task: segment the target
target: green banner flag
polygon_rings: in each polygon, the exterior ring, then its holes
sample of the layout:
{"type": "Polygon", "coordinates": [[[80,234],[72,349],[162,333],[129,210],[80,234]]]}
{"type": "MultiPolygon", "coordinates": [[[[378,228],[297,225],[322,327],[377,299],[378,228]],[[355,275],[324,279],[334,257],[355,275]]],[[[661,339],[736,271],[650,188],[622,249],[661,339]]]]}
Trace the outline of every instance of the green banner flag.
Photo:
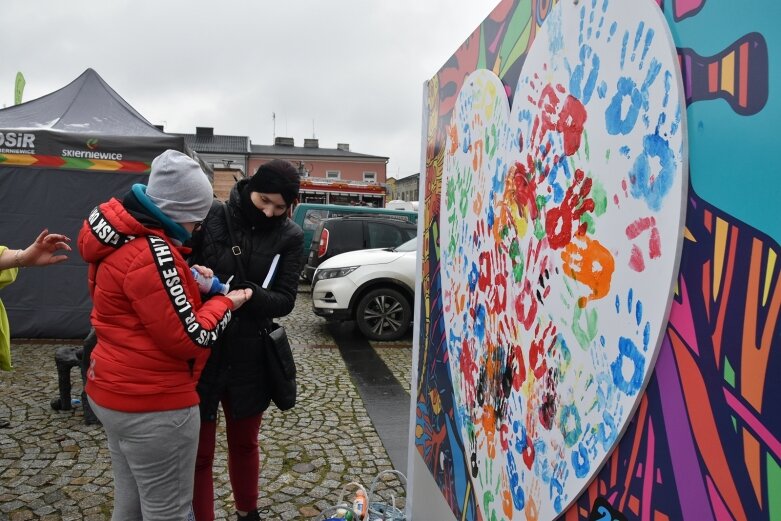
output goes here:
{"type": "Polygon", "coordinates": [[[16,76],[15,86],[14,101],[15,106],[22,103],[23,92],[26,82],[22,73],[18,72],[16,76]]]}

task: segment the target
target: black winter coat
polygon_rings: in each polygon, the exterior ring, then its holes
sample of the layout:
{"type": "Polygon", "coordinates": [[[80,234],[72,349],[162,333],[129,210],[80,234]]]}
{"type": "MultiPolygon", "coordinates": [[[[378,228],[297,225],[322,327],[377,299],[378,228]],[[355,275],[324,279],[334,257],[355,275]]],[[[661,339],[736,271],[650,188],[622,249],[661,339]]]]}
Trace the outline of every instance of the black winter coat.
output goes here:
{"type": "MultiPolygon", "coordinates": [[[[231,214],[234,235],[242,251],[241,257],[248,280],[255,284],[253,298],[235,312],[227,330],[214,347],[200,378],[197,388],[201,401],[200,405],[202,420],[215,421],[219,401],[227,395],[233,417],[241,418],[255,415],[265,410],[270,402],[270,394],[266,386],[265,361],[259,338],[261,329],[269,327],[273,318],[285,316],[291,312],[295,303],[303,253],[303,233],[300,227],[288,218],[272,229],[255,229],[248,224],[240,210],[239,193],[248,180],[241,180],[233,188],[227,206],[231,214]],[[276,254],[280,254],[276,275],[267,289],[260,289],[276,254]]],[[[193,237],[193,253],[189,263],[210,267],[223,283],[233,276],[232,287],[242,280],[233,254],[222,202],[215,201],[200,230],[193,237]]]]}

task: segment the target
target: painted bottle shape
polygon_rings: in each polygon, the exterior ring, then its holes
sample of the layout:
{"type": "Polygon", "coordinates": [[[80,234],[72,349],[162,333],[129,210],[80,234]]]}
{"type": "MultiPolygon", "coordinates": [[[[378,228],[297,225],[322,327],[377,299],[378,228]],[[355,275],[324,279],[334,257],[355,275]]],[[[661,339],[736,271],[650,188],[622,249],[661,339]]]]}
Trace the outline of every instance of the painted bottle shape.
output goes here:
{"type": "Polygon", "coordinates": [[[368,507],[367,495],[363,490],[359,489],[356,493],[353,502],[353,511],[355,515],[355,520],[365,520],[368,507]]]}
{"type": "Polygon", "coordinates": [[[191,272],[197,283],[201,293],[207,295],[211,295],[219,293],[224,295],[229,292],[229,283],[222,283],[216,276],[210,277],[205,277],[198,272],[193,268],[191,268],[191,272]]]}

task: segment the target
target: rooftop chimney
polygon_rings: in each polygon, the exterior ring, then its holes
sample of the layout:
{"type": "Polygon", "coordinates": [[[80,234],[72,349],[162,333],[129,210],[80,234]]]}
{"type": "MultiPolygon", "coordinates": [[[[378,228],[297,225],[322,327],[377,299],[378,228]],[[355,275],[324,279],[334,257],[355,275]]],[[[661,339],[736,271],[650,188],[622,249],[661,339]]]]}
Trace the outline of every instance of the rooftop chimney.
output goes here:
{"type": "Polygon", "coordinates": [[[337,149],[340,150],[348,152],[350,151],[350,148],[348,143],[338,143],[337,145],[337,149]]]}
{"type": "Polygon", "coordinates": [[[319,143],[318,139],[305,139],[304,142],[304,147],[307,148],[319,148],[319,143]]]}
{"type": "Polygon", "coordinates": [[[294,138],[290,137],[276,137],[274,143],[275,146],[294,146],[294,138]]]}
{"type": "Polygon", "coordinates": [[[203,137],[213,137],[214,134],[213,127],[196,127],[196,136],[203,137]]]}

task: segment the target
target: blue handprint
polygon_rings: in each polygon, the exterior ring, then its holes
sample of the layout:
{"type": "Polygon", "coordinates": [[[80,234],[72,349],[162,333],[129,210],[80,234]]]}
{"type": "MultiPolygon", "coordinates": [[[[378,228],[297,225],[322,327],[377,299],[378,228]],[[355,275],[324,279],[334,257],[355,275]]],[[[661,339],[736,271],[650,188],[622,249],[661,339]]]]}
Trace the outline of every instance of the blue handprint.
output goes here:
{"type": "MultiPolygon", "coordinates": [[[[607,132],[612,135],[628,135],[634,128],[641,110],[647,112],[649,105],[648,100],[649,90],[656,80],[661,69],[661,63],[653,57],[650,63],[642,84],[639,88],[633,77],[645,68],[645,60],[654,38],[654,30],[649,28],[646,33],[644,23],[640,22],[636,30],[631,51],[629,49],[630,32],[625,31],[622,43],[620,62],[620,66],[623,71],[630,64],[636,65],[636,73],[622,76],[618,79],[615,93],[605,113],[607,132]],[[637,53],[640,42],[643,38],[645,33],[644,45],[638,62],[637,53]],[[625,98],[629,98],[629,105],[624,115],[623,110],[625,98]],[[629,64],[625,61],[629,52],[629,64]]],[[[643,120],[647,128],[649,122],[646,113],[643,120]]]]}
{"type": "Polygon", "coordinates": [[[644,199],[651,210],[659,210],[665,197],[673,184],[676,167],[675,159],[676,153],[670,147],[669,136],[676,135],[680,127],[681,117],[680,105],[676,107],[672,117],[668,119],[669,104],[672,75],[670,71],[665,71],[665,82],[663,103],[654,132],[643,137],[643,148],[640,154],[636,158],[629,175],[632,196],[639,199],[644,199]],[[659,164],[659,170],[654,172],[653,165],[659,164]]]}
{"type": "MultiPolygon", "coordinates": [[[[591,0],[591,7],[588,18],[586,23],[586,5],[582,6],[580,10],[580,21],[578,62],[573,69],[567,59],[566,66],[570,76],[569,90],[572,95],[580,100],[586,106],[589,102],[597,85],[601,62],[599,55],[594,51],[589,42],[593,35],[597,40],[601,37],[608,0],[603,0],[599,19],[596,23],[596,32],[594,29],[597,0],[591,0]],[[584,26],[588,23],[588,27],[584,26]]],[[[602,97],[606,89],[600,86],[598,92],[602,97]]]]}
{"type": "Polygon", "coordinates": [[[670,148],[669,141],[656,132],[656,133],[646,135],[643,139],[643,152],[636,158],[630,173],[631,189],[632,197],[644,199],[650,209],[656,211],[660,209],[663,201],[673,184],[676,164],[675,159],[675,152],[670,148]],[[660,167],[659,172],[654,172],[652,158],[656,158],[660,167]]]}
{"type": "Polygon", "coordinates": [[[571,456],[571,461],[576,477],[583,478],[590,472],[590,461],[587,449],[581,441],[577,448],[572,451],[571,456]]]}
{"type": "MultiPolygon", "coordinates": [[[[673,185],[676,171],[676,151],[671,149],[669,139],[679,131],[681,119],[681,106],[671,104],[671,94],[674,90],[672,70],[662,71],[662,65],[654,56],[646,63],[655,35],[653,30],[640,21],[633,35],[627,30],[623,35],[620,57],[620,67],[624,74],[617,80],[615,92],[605,112],[606,131],[612,135],[628,135],[634,131],[639,118],[649,133],[642,138],[642,148],[633,152],[636,156],[628,176],[632,196],[637,199],[643,199],[651,210],[659,210],[665,197],[673,185]],[[653,87],[655,95],[661,96],[661,107],[653,122],[649,101],[653,87]],[[645,75],[639,87],[635,79],[645,75]]],[[[620,152],[629,158],[633,151],[625,145],[620,152]]]]}
{"type": "Polygon", "coordinates": [[[509,477],[509,482],[514,508],[520,512],[525,506],[525,496],[514,454],[511,451],[507,456],[507,473],[509,477]]]}
{"type": "MultiPolygon", "coordinates": [[[[638,349],[638,345],[633,339],[622,336],[618,339],[619,355],[610,365],[614,385],[621,391],[628,395],[635,395],[638,391],[645,375],[645,355],[638,349]],[[623,372],[623,363],[631,363],[633,368],[631,377],[626,379],[623,372]]],[[[639,327],[643,320],[643,309],[641,301],[634,302],[633,291],[630,287],[627,297],[627,311],[634,314],[635,321],[638,327],[637,333],[641,338],[643,352],[647,351],[650,340],[650,322],[646,321],[641,334],[639,327]]],[[[616,312],[621,313],[621,302],[617,295],[616,300],[616,312]]]]}

